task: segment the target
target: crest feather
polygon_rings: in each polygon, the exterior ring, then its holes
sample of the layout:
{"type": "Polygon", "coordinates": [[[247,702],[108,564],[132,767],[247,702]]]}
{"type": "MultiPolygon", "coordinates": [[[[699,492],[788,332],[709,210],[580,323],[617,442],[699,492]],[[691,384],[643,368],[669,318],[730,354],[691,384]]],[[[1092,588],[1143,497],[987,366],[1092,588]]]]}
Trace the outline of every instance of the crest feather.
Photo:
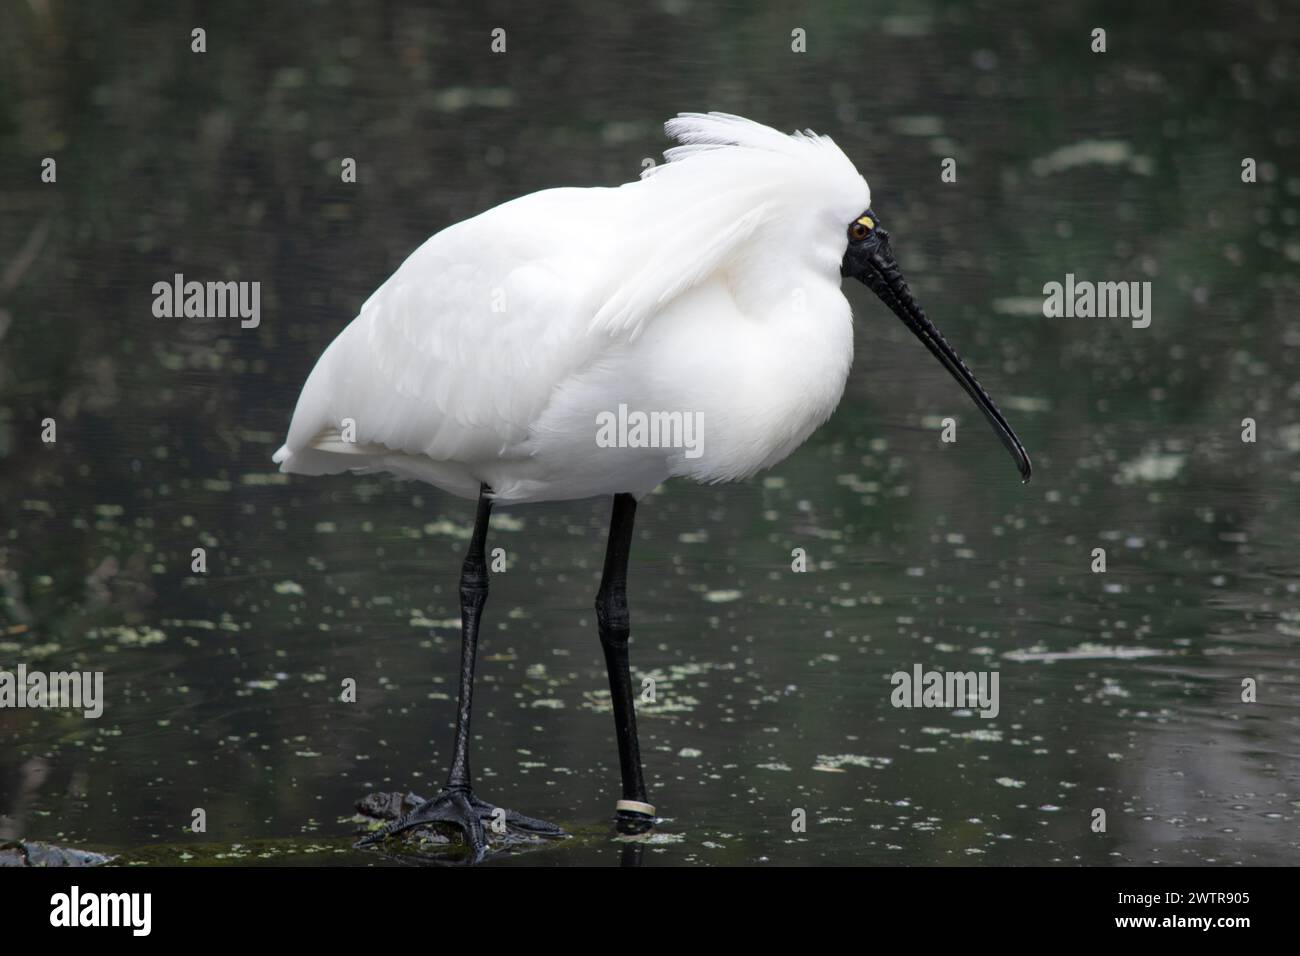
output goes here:
{"type": "Polygon", "coordinates": [[[633,265],[607,293],[591,325],[592,330],[637,336],[646,321],[676,297],[723,269],[766,229],[775,225],[782,236],[798,235],[811,223],[838,230],[869,205],[868,187],[852,163],[831,139],[806,130],[788,135],[748,119],[727,113],[683,113],[665,123],[665,131],[680,144],[664,151],[667,163],[647,169],[639,182],[621,187],[628,202],[627,240],[621,256],[633,265]]]}

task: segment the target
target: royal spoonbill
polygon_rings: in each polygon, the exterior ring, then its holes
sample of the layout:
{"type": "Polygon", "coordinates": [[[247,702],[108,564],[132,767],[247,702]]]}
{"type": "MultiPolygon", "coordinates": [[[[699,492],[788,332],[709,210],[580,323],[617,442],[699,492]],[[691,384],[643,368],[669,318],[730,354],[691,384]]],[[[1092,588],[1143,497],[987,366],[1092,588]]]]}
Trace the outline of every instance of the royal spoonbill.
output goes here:
{"type": "Polygon", "coordinates": [[[844,390],[853,352],[850,306],[840,289],[842,276],[865,283],[952,374],[996,430],[1026,481],[1032,468],[1025,450],[998,408],[919,306],[902,276],[863,177],[832,139],[806,131],[788,135],[735,115],[682,114],[665,125],[678,144],[638,180],[615,188],[552,188],[521,197],[439,231],[413,252],[324,351],[302,388],[285,443],[274,456],[282,471],[307,475],[386,472],[477,501],[476,517],[461,572],[462,655],[453,757],[445,786],[437,795],[362,843],[372,843],[420,824],[440,822],[460,827],[475,861],[485,855],[485,821],[543,837],[564,835],[557,826],[493,806],[472,790],[469,751],[472,691],[480,621],[488,593],[487,534],[493,504],[613,496],[612,519],[595,609],[609,679],[622,780],[614,817],[623,830],[647,829],[656,818],[643,781],[628,653],[630,622],[626,577],[637,501],[672,476],[710,482],[744,479],[783,460],[832,414],[844,390]]]}

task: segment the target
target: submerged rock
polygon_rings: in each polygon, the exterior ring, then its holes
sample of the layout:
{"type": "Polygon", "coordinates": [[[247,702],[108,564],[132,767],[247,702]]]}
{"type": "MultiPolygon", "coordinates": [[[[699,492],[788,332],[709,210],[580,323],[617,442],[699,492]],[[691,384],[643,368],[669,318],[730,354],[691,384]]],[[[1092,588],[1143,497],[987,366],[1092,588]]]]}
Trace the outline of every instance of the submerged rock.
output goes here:
{"type": "Polygon", "coordinates": [[[355,807],[360,816],[371,820],[388,822],[399,818],[424,802],[424,798],[412,793],[373,792],[355,802],[355,807]]]}
{"type": "Polygon", "coordinates": [[[50,867],[85,867],[102,865],[111,861],[113,857],[94,852],[61,847],[36,841],[13,841],[0,844],[0,867],[22,867],[27,866],[50,867]]]}

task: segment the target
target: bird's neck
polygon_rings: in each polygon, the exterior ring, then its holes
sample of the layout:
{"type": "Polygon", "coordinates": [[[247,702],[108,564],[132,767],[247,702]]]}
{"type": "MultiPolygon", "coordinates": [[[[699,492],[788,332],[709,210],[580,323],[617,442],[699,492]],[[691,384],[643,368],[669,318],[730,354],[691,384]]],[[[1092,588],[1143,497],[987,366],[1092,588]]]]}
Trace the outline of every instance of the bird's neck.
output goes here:
{"type": "Polygon", "coordinates": [[[745,315],[768,317],[780,321],[796,321],[825,312],[843,302],[840,286],[839,266],[841,251],[825,243],[809,242],[755,242],[731,264],[729,276],[734,297],[745,315]]]}

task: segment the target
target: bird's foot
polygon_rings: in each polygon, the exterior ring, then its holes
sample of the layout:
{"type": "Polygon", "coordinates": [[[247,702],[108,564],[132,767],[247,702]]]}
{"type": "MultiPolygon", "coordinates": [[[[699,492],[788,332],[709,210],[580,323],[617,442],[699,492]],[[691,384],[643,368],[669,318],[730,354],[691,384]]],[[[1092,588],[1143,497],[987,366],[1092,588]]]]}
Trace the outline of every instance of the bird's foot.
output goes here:
{"type": "Polygon", "coordinates": [[[467,788],[447,788],[398,819],[367,835],[356,843],[359,848],[377,845],[391,837],[420,826],[445,825],[460,829],[473,863],[480,862],[486,854],[490,832],[494,837],[559,838],[569,835],[558,826],[482,801],[467,788]]]}

